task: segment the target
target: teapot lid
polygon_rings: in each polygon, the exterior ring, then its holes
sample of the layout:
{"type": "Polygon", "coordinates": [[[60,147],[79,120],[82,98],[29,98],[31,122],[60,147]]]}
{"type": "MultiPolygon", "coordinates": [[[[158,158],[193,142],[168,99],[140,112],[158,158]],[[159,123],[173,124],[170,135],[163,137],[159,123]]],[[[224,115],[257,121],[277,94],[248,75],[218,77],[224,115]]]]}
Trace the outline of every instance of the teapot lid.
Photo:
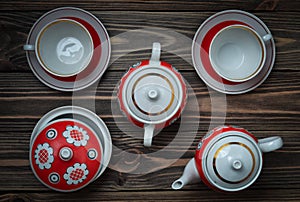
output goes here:
{"type": "Polygon", "coordinates": [[[58,191],[67,192],[74,191],[82,188],[87,185],[96,178],[98,173],[100,172],[102,156],[102,146],[98,136],[89,126],[80,121],[72,119],[59,119],[46,125],[35,137],[31,145],[30,152],[30,165],[36,177],[45,185],[50,188],[58,191]]]}
{"type": "Polygon", "coordinates": [[[119,88],[119,93],[118,95],[122,110],[129,113],[132,117],[140,122],[150,124],[159,124],[167,121],[177,113],[184,101],[184,95],[186,88],[182,76],[169,64],[165,62],[154,62],[147,60],[133,66],[122,78],[119,88]]]}
{"type": "Polygon", "coordinates": [[[261,170],[262,166],[262,155],[260,150],[257,144],[254,139],[250,138],[247,134],[241,132],[235,131],[230,131],[222,134],[222,137],[213,143],[206,152],[206,161],[203,161],[204,164],[203,169],[206,174],[209,181],[217,187],[222,190],[229,191],[237,191],[245,188],[251,185],[255,181],[259,174],[261,170]]]}

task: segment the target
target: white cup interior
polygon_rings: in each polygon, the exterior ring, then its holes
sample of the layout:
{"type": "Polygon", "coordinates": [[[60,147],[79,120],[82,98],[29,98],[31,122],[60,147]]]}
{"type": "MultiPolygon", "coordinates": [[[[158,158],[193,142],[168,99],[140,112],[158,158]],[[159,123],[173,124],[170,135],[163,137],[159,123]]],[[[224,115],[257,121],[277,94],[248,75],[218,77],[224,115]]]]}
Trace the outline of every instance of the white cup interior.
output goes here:
{"type": "Polygon", "coordinates": [[[252,29],[246,26],[240,25],[233,25],[224,28],[217,33],[215,37],[214,37],[210,46],[210,50],[209,55],[211,63],[215,71],[222,77],[228,80],[235,82],[240,82],[248,80],[252,78],[259,73],[263,66],[265,61],[265,45],[261,37],[252,29]]]}
{"type": "Polygon", "coordinates": [[[92,38],[89,33],[87,29],[82,25],[76,21],[68,19],[58,19],[48,24],[42,29],[37,38],[37,42],[35,48],[38,59],[43,68],[50,73],[58,76],[65,77],[72,76],[77,74],[84,70],[88,65],[92,57],[93,51],[93,43],[92,38]]]}

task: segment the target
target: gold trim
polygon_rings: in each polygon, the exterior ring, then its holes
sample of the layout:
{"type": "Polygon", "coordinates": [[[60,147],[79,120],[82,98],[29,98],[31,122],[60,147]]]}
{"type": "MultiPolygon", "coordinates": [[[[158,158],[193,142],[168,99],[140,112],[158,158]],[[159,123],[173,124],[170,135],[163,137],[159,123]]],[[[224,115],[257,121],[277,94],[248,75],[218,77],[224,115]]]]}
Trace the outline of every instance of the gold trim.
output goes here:
{"type": "Polygon", "coordinates": [[[164,76],[160,74],[154,73],[149,73],[142,76],[136,80],[132,88],[132,99],[135,106],[138,110],[144,114],[154,116],[159,115],[165,112],[170,108],[174,101],[174,88],[171,82],[164,76]],[[169,85],[171,89],[172,93],[171,101],[170,102],[166,108],[159,112],[155,113],[150,113],[143,110],[138,106],[135,100],[134,91],[138,82],[142,79],[146,77],[147,76],[157,76],[163,78],[169,85]]]}
{"type": "Polygon", "coordinates": [[[261,40],[262,40],[253,30],[248,27],[246,28],[241,26],[237,26],[235,27],[240,27],[245,30],[251,32],[256,38],[257,39],[262,50],[262,57],[259,65],[255,72],[254,72],[250,75],[247,77],[241,80],[249,79],[247,78],[249,78],[256,74],[261,68],[263,61],[264,56],[265,58],[265,54],[262,42],[261,40]]]}
{"type": "Polygon", "coordinates": [[[243,80],[247,80],[257,73],[261,68],[263,61],[264,56],[265,58],[265,53],[262,42],[261,40],[262,40],[258,35],[258,34],[253,31],[250,27],[247,27],[239,25],[232,25],[234,26],[230,26],[230,28],[237,27],[235,28],[240,28],[250,32],[254,35],[259,42],[259,44],[262,50],[262,57],[259,65],[255,72],[254,72],[250,75],[242,79],[238,79],[230,78],[236,80],[240,80],[242,82],[243,80]]]}
{"type": "Polygon", "coordinates": [[[57,24],[64,22],[70,23],[76,25],[82,29],[83,31],[87,33],[87,30],[84,29],[81,24],[76,21],[67,19],[58,19],[46,25],[39,34],[38,36],[37,47],[37,52],[39,60],[42,64],[42,66],[46,69],[51,73],[58,75],[60,75],[59,73],[54,71],[48,67],[47,66],[42,59],[41,55],[40,54],[40,41],[45,31],[48,31],[46,30],[50,28],[49,27],[54,25],[57,24]]]}
{"type": "Polygon", "coordinates": [[[246,145],[242,143],[238,142],[230,142],[223,145],[218,149],[214,155],[213,162],[213,169],[218,178],[222,180],[223,182],[231,184],[238,184],[247,180],[252,174],[254,170],[256,162],[255,163],[255,158],[253,153],[250,148],[246,145]],[[251,170],[251,171],[244,179],[234,182],[224,179],[218,172],[218,171],[216,167],[216,160],[218,156],[218,155],[222,149],[230,145],[239,145],[247,149],[250,153],[252,158],[253,164],[251,170]]]}

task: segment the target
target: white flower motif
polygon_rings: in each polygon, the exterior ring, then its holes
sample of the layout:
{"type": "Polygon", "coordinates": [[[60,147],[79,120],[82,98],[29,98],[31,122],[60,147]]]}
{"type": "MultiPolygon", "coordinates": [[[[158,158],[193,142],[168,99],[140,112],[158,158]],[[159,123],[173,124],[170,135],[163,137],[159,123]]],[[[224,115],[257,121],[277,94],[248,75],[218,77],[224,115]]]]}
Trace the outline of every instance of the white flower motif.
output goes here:
{"type": "Polygon", "coordinates": [[[63,132],[63,136],[65,137],[67,142],[76,146],[84,146],[86,145],[88,140],[89,140],[89,137],[86,131],[83,129],[75,125],[74,127],[70,126],[67,126],[65,131],[63,132]]]}
{"type": "Polygon", "coordinates": [[[83,164],[75,163],[75,164],[67,169],[67,173],[63,175],[64,179],[68,182],[66,183],[70,185],[72,184],[76,184],[75,185],[79,183],[83,182],[84,178],[85,180],[89,172],[87,169],[87,168],[86,164],[82,163],[83,164]]]}
{"type": "Polygon", "coordinates": [[[35,156],[34,156],[36,161],[35,161],[39,168],[43,170],[44,168],[49,169],[51,168],[51,164],[53,163],[54,159],[53,154],[53,150],[49,145],[48,143],[43,143],[45,144],[39,144],[36,149],[35,152],[35,156]]]}

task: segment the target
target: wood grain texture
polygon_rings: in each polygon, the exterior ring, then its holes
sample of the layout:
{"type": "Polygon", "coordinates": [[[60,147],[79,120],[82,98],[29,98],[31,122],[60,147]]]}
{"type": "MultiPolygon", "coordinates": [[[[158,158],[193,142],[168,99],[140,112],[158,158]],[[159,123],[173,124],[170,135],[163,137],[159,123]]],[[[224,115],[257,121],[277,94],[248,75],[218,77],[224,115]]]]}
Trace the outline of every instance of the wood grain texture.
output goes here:
{"type": "Polygon", "coordinates": [[[296,201],[300,194],[297,191],[285,189],[277,189],[275,193],[272,189],[267,189],[261,190],[249,190],[237,193],[231,194],[224,194],[213,192],[208,192],[205,190],[190,191],[192,190],[173,192],[175,191],[160,191],[158,190],[154,192],[149,191],[143,192],[136,191],[134,192],[118,192],[119,194],[108,192],[99,192],[99,195],[92,192],[86,191],[75,193],[70,196],[70,194],[38,193],[40,192],[26,193],[11,193],[0,196],[0,200],[5,201],[44,201],[46,197],[46,199],[51,202],[54,201],[78,201],[82,200],[97,201],[160,201],[202,201],[206,202],[217,201],[226,201],[224,202],[236,201],[237,199],[245,201],[290,201],[296,201]]]}
{"type": "MultiPolygon", "coordinates": [[[[180,176],[184,166],[193,156],[199,137],[205,134],[199,131],[199,135],[194,141],[191,147],[186,150],[180,147],[171,151],[177,153],[184,152],[184,155],[177,161],[168,167],[158,171],[146,174],[138,174],[122,173],[115,171],[117,169],[108,169],[103,176],[94,182],[84,190],[93,192],[104,191],[141,191],[146,190],[150,191],[161,190],[171,190],[170,186],[172,182],[180,176]]],[[[34,176],[29,166],[29,160],[28,160],[30,132],[16,132],[12,133],[5,133],[1,137],[1,147],[0,154],[1,158],[0,165],[1,173],[0,190],[5,191],[49,191],[49,189],[43,186],[34,176]],[[17,141],[19,142],[14,144],[13,148],[6,146],[17,141]],[[9,138],[12,134],[15,138],[9,138]]],[[[300,178],[298,171],[300,167],[300,162],[295,159],[300,159],[300,138],[297,132],[279,132],[285,143],[283,148],[275,152],[269,153],[264,155],[264,167],[260,176],[253,186],[249,188],[250,190],[267,189],[295,189],[299,188],[300,178]],[[274,176],[276,176],[276,180],[274,182],[274,176]]],[[[141,146],[142,142],[141,139],[137,139],[130,137],[121,137],[118,131],[112,132],[113,142],[116,147],[128,152],[144,153],[156,151],[162,149],[162,139],[170,132],[170,128],[165,131],[154,138],[153,146],[147,151],[141,146]],[[125,143],[131,143],[133,146],[127,149],[125,143]]],[[[278,135],[278,131],[255,131],[256,137],[266,137],[274,135],[278,135]]],[[[187,185],[184,190],[208,190],[204,184],[187,185]]],[[[121,169],[125,167],[124,162],[118,162],[117,166],[112,164],[117,159],[121,157],[114,153],[111,167],[121,169]]],[[[159,157],[158,165],[168,164],[170,158],[159,157]]],[[[134,167],[139,161],[126,162],[128,167],[130,166],[134,167]]],[[[181,141],[189,141],[189,134],[181,141]]],[[[153,162],[154,159],[149,158],[149,162],[153,162]]]]}
{"type": "MultiPolygon", "coordinates": [[[[214,13],[212,12],[155,12],[157,13],[118,11],[119,12],[106,11],[96,12],[91,12],[100,19],[106,27],[111,38],[112,46],[112,51],[111,64],[108,70],[113,70],[126,71],[130,65],[134,64],[140,60],[149,58],[151,45],[154,40],[161,41],[164,60],[172,64],[179,70],[193,70],[191,58],[191,46],[194,35],[202,22],[214,13]],[[144,43],[146,38],[149,43],[144,43]]],[[[26,58],[25,52],[21,48],[26,42],[27,34],[34,23],[44,12],[0,12],[0,34],[2,43],[0,43],[0,72],[21,71],[30,71],[26,58]]],[[[297,70],[299,66],[300,41],[298,40],[300,29],[300,12],[296,13],[292,12],[273,12],[269,13],[254,13],[264,21],[269,27],[275,38],[277,51],[275,68],[283,70],[297,70]]]]}
{"type": "MultiPolygon", "coordinates": [[[[300,122],[300,103],[296,101],[300,98],[299,72],[292,73],[279,71],[274,70],[263,85],[251,92],[241,95],[224,96],[223,94],[217,93],[210,95],[213,91],[208,89],[195,72],[182,72],[182,74],[191,87],[189,93],[196,95],[200,110],[200,119],[201,123],[206,125],[200,125],[201,130],[206,130],[211,120],[211,95],[218,101],[218,97],[225,98],[220,100],[220,106],[227,105],[227,107],[220,107],[219,113],[225,112],[228,123],[238,123],[242,126],[252,130],[297,130],[300,122]]],[[[44,114],[54,108],[65,105],[70,105],[77,102],[82,105],[85,103],[96,103],[96,112],[107,122],[114,122],[111,109],[111,100],[116,102],[116,97],[112,96],[114,91],[117,87],[118,83],[124,72],[114,71],[107,71],[98,84],[83,91],[74,94],[55,91],[45,86],[31,73],[1,73],[0,76],[0,96],[0,111],[1,109],[0,119],[6,121],[17,122],[25,118],[27,118],[32,121],[30,127],[44,114]],[[40,110],[32,110],[32,107],[23,107],[28,105],[30,100],[30,106],[37,106],[40,110]]]]}
{"type": "MultiPolygon", "coordinates": [[[[285,145],[282,150],[266,155],[264,169],[261,177],[251,189],[268,188],[278,189],[283,186],[293,188],[299,184],[300,176],[297,172],[300,166],[300,162],[294,160],[300,157],[300,139],[298,128],[300,121],[299,114],[300,104],[294,100],[299,100],[300,91],[298,72],[286,79],[288,73],[274,71],[266,82],[259,88],[248,94],[236,96],[227,96],[227,108],[226,123],[230,124],[234,123],[242,126],[250,130],[259,138],[275,135],[281,135],[284,139],[285,145]],[[276,176],[276,183],[272,180],[276,176]],[[249,97],[254,101],[248,101],[249,97]]],[[[5,184],[0,182],[0,190],[47,191],[34,177],[29,167],[28,156],[30,134],[35,124],[42,115],[52,109],[60,106],[72,104],[72,97],[72,93],[64,93],[51,90],[43,85],[30,73],[0,73],[1,88],[0,109],[2,113],[0,117],[0,128],[1,132],[0,146],[1,168],[0,179],[4,180],[5,184]],[[12,177],[9,173],[19,173],[12,177]],[[32,110],[33,106],[37,110],[32,110]]],[[[189,148],[184,147],[170,148],[173,153],[183,153],[182,158],[168,168],[152,173],[144,175],[135,175],[117,172],[109,169],[103,177],[88,187],[88,190],[97,191],[123,191],[169,189],[173,180],[180,176],[181,171],[189,159],[193,157],[195,148],[199,139],[208,131],[210,120],[218,117],[210,117],[210,100],[209,91],[197,77],[196,73],[187,71],[181,73],[194,90],[200,106],[200,124],[197,135],[193,138],[192,131],[187,130],[181,142],[192,142],[189,148]]],[[[167,128],[155,137],[151,149],[145,150],[138,132],[121,114],[117,117],[111,115],[110,101],[117,101],[112,97],[113,91],[123,72],[115,71],[108,71],[98,85],[93,88],[89,88],[78,95],[73,99],[86,102],[93,99],[91,95],[95,94],[96,112],[106,123],[111,133],[114,145],[122,150],[137,153],[146,153],[158,151],[166,146],[176,133],[176,129],[181,124],[179,120],[173,125],[167,128]],[[119,130],[120,125],[128,135],[119,130]],[[119,121],[116,126],[115,120],[119,121]]],[[[205,185],[189,185],[186,189],[197,189],[206,190],[205,185]]],[[[160,158],[157,167],[168,163],[168,159],[160,158]]],[[[129,162],[127,166],[133,166],[139,161],[135,160],[129,162]]],[[[197,123],[191,116],[188,124],[197,123]]],[[[124,167],[118,160],[114,166],[124,167]]],[[[112,158],[117,159],[121,157],[117,155],[112,158]]]]}
{"type": "Polygon", "coordinates": [[[207,0],[203,1],[191,0],[184,1],[178,0],[145,0],[147,1],[139,0],[119,0],[115,1],[105,0],[85,0],[87,1],[74,0],[63,2],[65,1],[54,0],[43,2],[41,7],[41,0],[27,0],[25,4],[23,1],[17,0],[3,0],[0,5],[0,10],[30,10],[28,11],[37,10],[48,10],[64,6],[69,6],[78,7],[89,10],[124,10],[153,11],[162,10],[185,11],[204,11],[217,10],[234,9],[251,10],[270,11],[283,10],[288,11],[292,10],[295,11],[299,11],[300,4],[299,1],[287,0],[247,0],[237,1],[223,0],[215,1],[207,0]]]}
{"type": "Polygon", "coordinates": [[[300,195],[300,101],[300,48],[300,1],[287,0],[215,1],[168,1],[144,1],[140,0],[126,1],[87,0],[86,2],[74,0],[66,2],[60,1],[6,1],[0,2],[0,201],[150,201],[300,201],[300,195]],[[32,73],[27,63],[25,54],[22,47],[33,24],[44,12],[60,6],[75,6],[89,10],[103,22],[111,38],[112,46],[111,65],[97,84],[77,93],[69,93],[52,90],[41,83],[32,73]],[[57,107],[73,104],[83,106],[96,112],[106,123],[110,131],[114,146],[112,160],[110,166],[101,177],[82,190],[71,194],[65,194],[52,191],[41,184],[34,176],[29,165],[29,142],[31,133],[38,120],[47,112],[57,107]],[[251,11],[267,24],[275,38],[277,55],[274,68],[267,80],[258,88],[246,94],[225,96],[208,88],[198,76],[191,63],[190,47],[195,33],[203,21],[213,14],[224,9],[240,9],[251,11]],[[211,190],[202,183],[187,186],[181,191],[171,191],[171,183],[180,176],[186,164],[193,156],[199,140],[212,126],[226,123],[238,125],[246,128],[259,138],[280,135],[284,142],[283,148],[274,152],[265,154],[262,173],[256,182],[249,188],[241,192],[230,194],[218,193],[211,190]],[[153,138],[153,147],[147,148],[142,147],[141,130],[131,125],[120,111],[114,111],[117,101],[114,91],[122,76],[132,64],[150,57],[150,47],[153,40],[162,42],[162,60],[174,65],[190,85],[188,93],[191,104],[187,106],[182,117],[172,125],[164,129],[153,138]],[[148,173],[131,174],[141,168],[140,162],[157,166],[160,170],[148,173]],[[166,148],[167,155],[156,156],[152,155],[166,148]],[[216,114],[212,112],[212,102],[217,102],[216,114]],[[127,152],[136,154],[136,158],[128,158],[127,152]],[[185,125],[183,133],[178,134],[180,125],[185,125]],[[174,146],[168,145],[178,137],[178,143],[174,146]],[[141,44],[140,48],[135,44],[141,44]],[[195,114],[199,107],[199,113],[195,114]]]}

